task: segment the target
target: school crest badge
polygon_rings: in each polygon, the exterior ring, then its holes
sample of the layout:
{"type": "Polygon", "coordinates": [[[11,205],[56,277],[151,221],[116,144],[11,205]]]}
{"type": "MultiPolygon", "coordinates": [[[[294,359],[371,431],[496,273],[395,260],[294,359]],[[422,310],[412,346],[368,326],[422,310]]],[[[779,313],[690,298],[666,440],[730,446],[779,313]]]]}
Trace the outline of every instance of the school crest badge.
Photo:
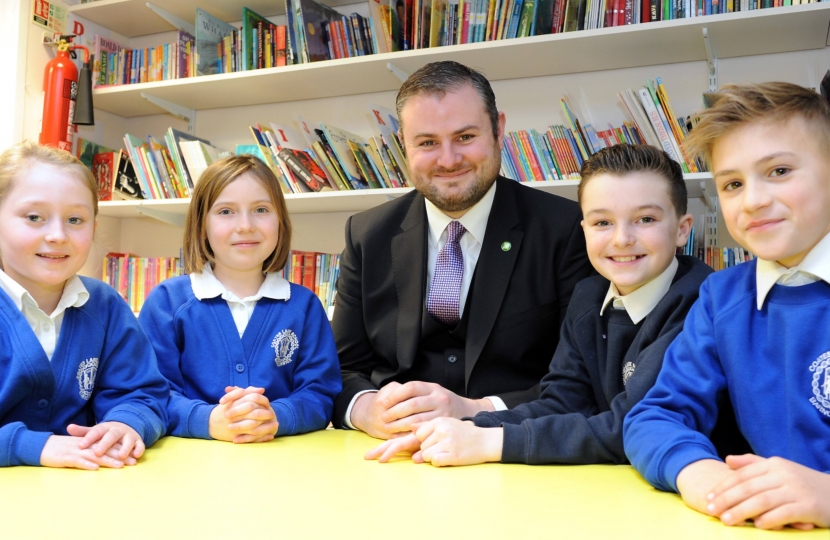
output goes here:
{"type": "Polygon", "coordinates": [[[295,333],[291,329],[286,329],[276,334],[270,346],[275,350],[276,356],[275,361],[277,366],[283,366],[291,362],[292,356],[300,344],[295,333]]]}
{"type": "Polygon", "coordinates": [[[634,373],[636,366],[633,362],[627,362],[623,367],[622,373],[623,383],[625,385],[630,377],[634,373]]]}
{"type": "Polygon", "coordinates": [[[86,401],[91,397],[94,386],[96,376],[99,362],[98,358],[91,358],[85,360],[80,363],[76,378],[78,380],[80,397],[86,401]]]}
{"type": "Polygon", "coordinates": [[[808,400],[823,414],[830,417],[830,350],[821,355],[811,364],[809,369],[812,374],[812,390],[814,395],[808,400]]]}

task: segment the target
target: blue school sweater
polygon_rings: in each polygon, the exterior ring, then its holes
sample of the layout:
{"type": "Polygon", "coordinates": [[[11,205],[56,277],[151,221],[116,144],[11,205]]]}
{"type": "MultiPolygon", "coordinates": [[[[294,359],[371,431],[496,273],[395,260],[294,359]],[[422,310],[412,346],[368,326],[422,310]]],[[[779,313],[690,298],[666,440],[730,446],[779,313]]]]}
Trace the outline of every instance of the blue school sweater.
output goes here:
{"type": "Polygon", "coordinates": [[[169,393],[169,386],[159,372],[152,348],[126,303],[111,287],[97,280],[80,277],[90,296],[84,306],[68,308],[65,313],[55,352],[50,362],[26,319],[6,293],[0,288],[0,466],[39,465],[41,453],[48,437],[53,434],[65,435],[68,424],[89,426],[108,421],[122,422],[135,429],[148,448],[165,433],[167,419],[166,406],[169,393]]]}
{"type": "Polygon", "coordinates": [[[170,419],[168,433],[177,436],[209,439],[209,416],[228,386],[263,387],[279,422],[277,436],[297,434],[326,428],[331,418],[333,402],[342,387],[339,363],[330,324],[318,298],[306,288],[291,284],[289,300],[276,300],[264,297],[258,300],[241,339],[227,302],[219,296],[199,301],[193,294],[189,275],[165,280],[154,289],[143,306],[139,319],[155,350],[161,371],[170,382],[171,392],[168,408],[170,419]]]}
{"type": "Polygon", "coordinates": [[[625,450],[632,464],[651,484],[660,489],[677,491],[676,477],[683,468],[699,459],[718,459],[709,437],[716,416],[726,394],[730,396],[739,428],[755,454],[765,457],[778,456],[820,471],[830,472],[830,284],[823,281],[797,287],[774,285],[760,311],[756,305],[756,261],[713,274],[702,286],[699,299],[690,312],[682,333],[667,351],[663,368],[654,387],[626,418],[624,426],[625,450]]]}
{"type": "Polygon", "coordinates": [[[650,313],[635,325],[625,311],[608,307],[601,317],[602,303],[609,288],[609,281],[601,276],[587,278],[577,284],[570,302],[558,345],[547,375],[541,380],[541,394],[538,399],[505,411],[478,414],[472,420],[479,427],[503,427],[502,461],[533,464],[552,463],[586,464],[591,463],[626,463],[622,435],[623,419],[632,406],[642,398],[655,382],[666,350],[682,328],[686,315],[697,298],[700,285],[713,270],[693,257],[678,256],[679,265],[670,288],[650,313]]]}

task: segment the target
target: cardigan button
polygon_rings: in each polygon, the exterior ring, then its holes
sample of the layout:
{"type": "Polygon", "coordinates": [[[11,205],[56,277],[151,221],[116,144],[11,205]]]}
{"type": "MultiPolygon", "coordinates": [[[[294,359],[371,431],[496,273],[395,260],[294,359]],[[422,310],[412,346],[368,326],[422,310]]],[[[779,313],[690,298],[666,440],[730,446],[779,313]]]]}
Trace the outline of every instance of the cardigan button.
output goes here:
{"type": "Polygon", "coordinates": [[[47,407],[49,405],[49,401],[45,399],[41,399],[37,402],[37,406],[42,409],[47,407]]]}
{"type": "Polygon", "coordinates": [[[457,356],[455,355],[451,355],[448,357],[448,361],[451,363],[455,363],[457,360],[457,356]]]}
{"type": "Polygon", "coordinates": [[[242,363],[238,363],[235,367],[237,372],[239,373],[243,373],[245,369],[245,367],[242,363]]]}

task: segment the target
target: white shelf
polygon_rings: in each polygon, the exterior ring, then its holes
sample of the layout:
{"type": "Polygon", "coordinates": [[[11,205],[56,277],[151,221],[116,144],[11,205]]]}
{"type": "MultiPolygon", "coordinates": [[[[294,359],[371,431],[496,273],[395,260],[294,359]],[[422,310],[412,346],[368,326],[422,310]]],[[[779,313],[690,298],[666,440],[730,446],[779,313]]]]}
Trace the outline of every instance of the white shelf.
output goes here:
{"type": "MultiPolygon", "coordinates": [[[[349,191],[318,193],[290,194],[285,196],[290,214],[310,214],[314,213],[357,212],[367,210],[408,193],[413,188],[395,188],[391,189],[372,189],[349,191]]],[[[99,203],[99,215],[120,218],[154,217],[160,214],[178,216],[180,221],[186,214],[191,199],[168,199],[145,201],[106,201],[99,203]]],[[[573,200],[577,200],[577,188],[580,181],[570,180],[526,183],[526,185],[573,200]]],[[[703,198],[701,182],[711,182],[711,176],[708,172],[685,175],[689,198],[703,198]]]]}
{"type": "MultiPolygon", "coordinates": [[[[397,90],[401,83],[386,67],[391,62],[408,75],[429,62],[451,59],[482,70],[490,81],[706,60],[702,29],[707,26],[716,57],[726,58],[825,48],[830,26],[830,2],[828,2],[567,33],[383,54],[281,67],[168,81],[98,88],[94,92],[94,107],[126,118],[163,113],[161,109],[140,96],[145,92],[191,109],[199,110],[315,99],[383,91],[397,90]]],[[[105,0],[101,4],[130,3],[134,0],[105,0]]]]}
{"type": "MultiPolygon", "coordinates": [[[[146,5],[148,0],[100,0],[86,4],[81,4],[69,7],[70,12],[127,37],[134,37],[176,30],[172,25],[152,12],[146,5]]],[[[194,23],[197,7],[226,22],[240,21],[243,6],[265,17],[284,14],[285,10],[285,0],[246,0],[242,1],[216,0],[151,0],[154,4],[182,20],[194,23]]],[[[325,5],[334,6],[354,3],[355,0],[321,0],[325,5]]]]}

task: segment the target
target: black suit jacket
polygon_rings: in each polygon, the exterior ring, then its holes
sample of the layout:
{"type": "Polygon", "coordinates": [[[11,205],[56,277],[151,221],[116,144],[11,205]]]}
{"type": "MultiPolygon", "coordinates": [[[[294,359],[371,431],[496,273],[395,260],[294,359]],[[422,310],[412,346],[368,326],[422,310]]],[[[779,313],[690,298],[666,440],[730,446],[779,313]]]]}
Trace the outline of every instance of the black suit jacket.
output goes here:
{"type": "MultiPolygon", "coordinates": [[[[539,382],[545,374],[559,339],[560,327],[576,282],[593,273],[587,257],[578,204],[499,176],[484,239],[467,302],[471,302],[467,330],[465,370],[466,397],[479,398],[497,394],[509,408],[539,396],[539,382]],[[501,249],[504,242],[512,244],[509,250],[501,249]]],[[[428,228],[424,197],[416,192],[351,217],[346,224],[346,246],[341,257],[333,326],[343,377],[343,390],[335,402],[333,423],[342,428],[345,414],[354,395],[363,390],[376,389],[392,381],[407,382],[407,372],[415,361],[421,333],[421,317],[424,307],[428,228]]]]}

